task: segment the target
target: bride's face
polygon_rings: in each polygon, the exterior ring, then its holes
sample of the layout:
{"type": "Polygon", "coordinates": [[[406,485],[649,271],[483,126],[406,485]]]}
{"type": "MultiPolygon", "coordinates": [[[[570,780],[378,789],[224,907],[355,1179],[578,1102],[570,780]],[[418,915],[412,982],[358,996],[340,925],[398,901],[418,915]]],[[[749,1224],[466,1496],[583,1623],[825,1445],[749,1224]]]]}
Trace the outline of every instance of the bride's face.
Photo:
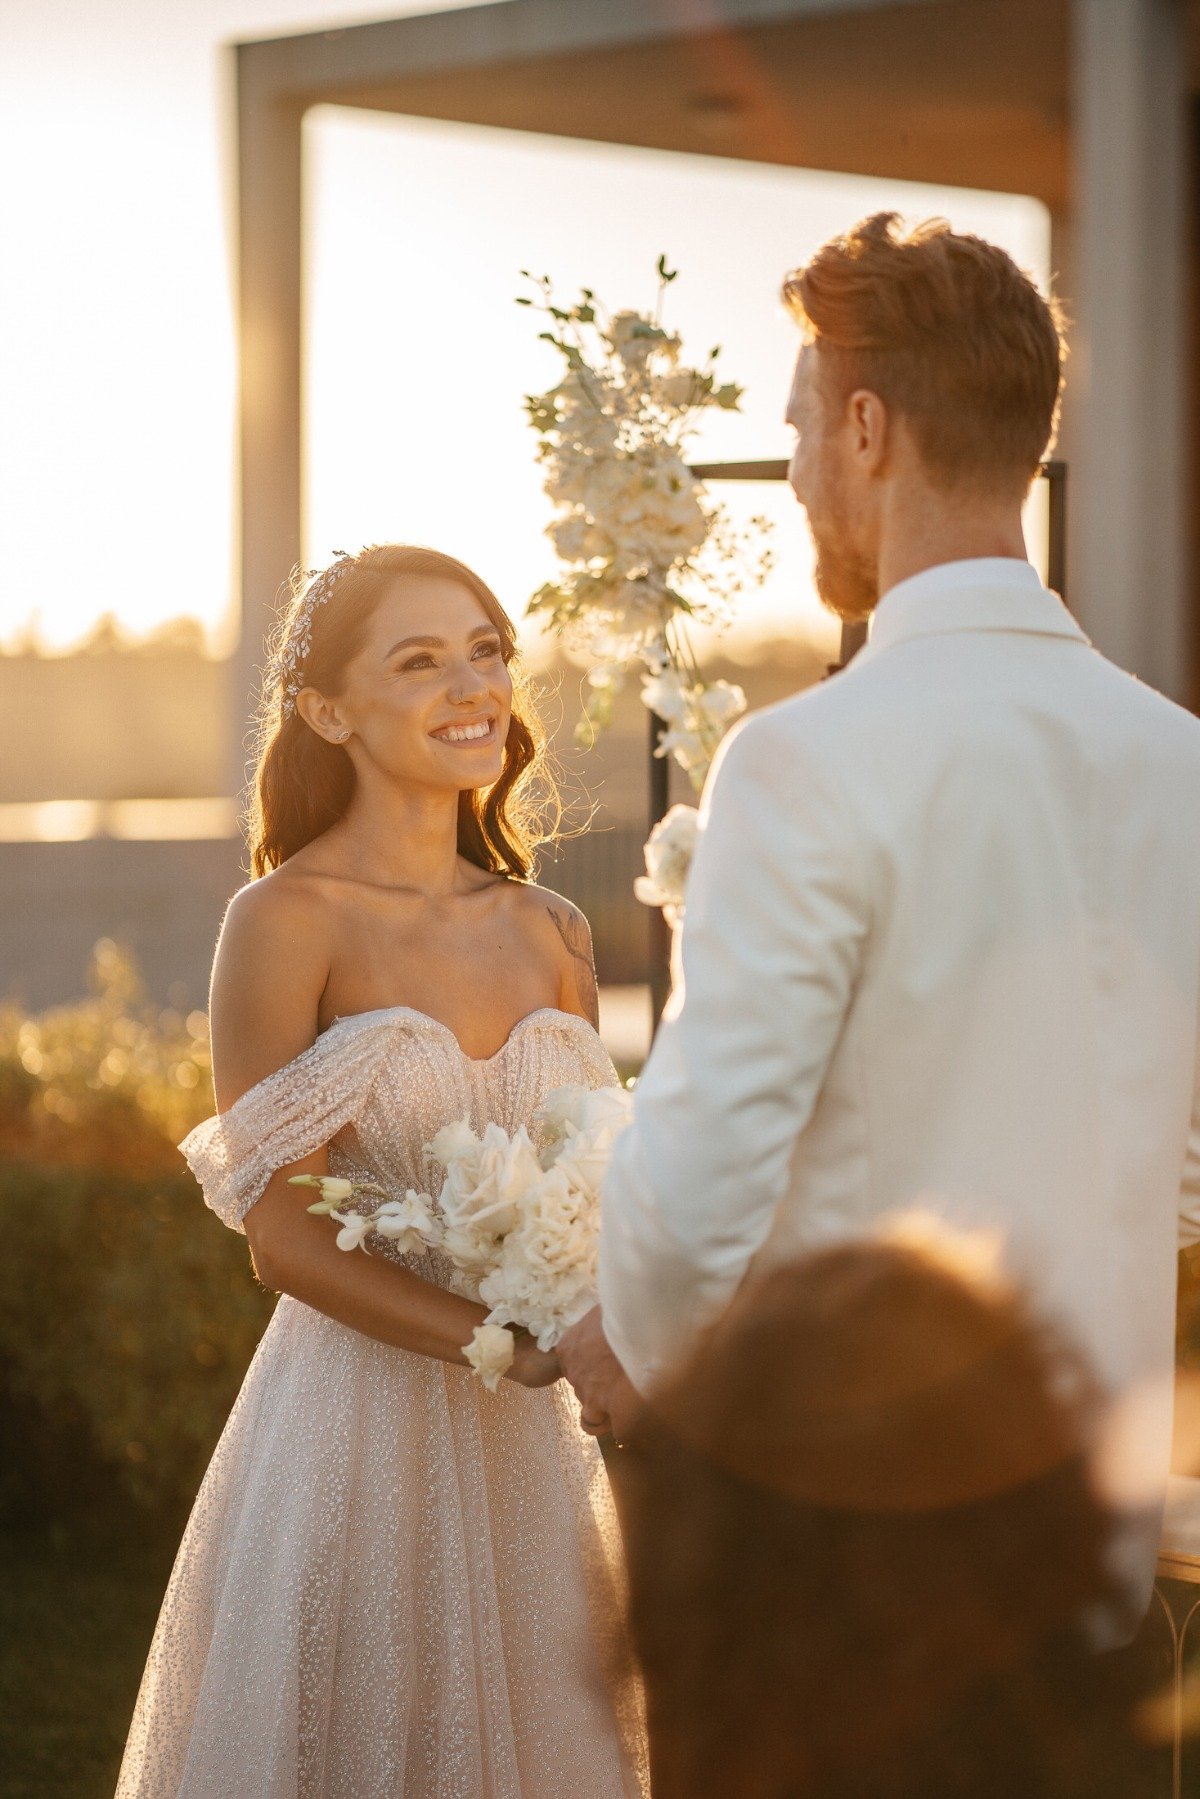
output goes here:
{"type": "Polygon", "coordinates": [[[474,595],[451,578],[437,576],[408,576],[397,579],[384,593],[371,616],[361,648],[348,665],[339,695],[329,708],[336,717],[332,738],[348,729],[347,749],[355,759],[363,755],[393,778],[460,791],[492,785],[501,773],[512,708],[512,682],[503,655],[500,633],[474,595]]]}

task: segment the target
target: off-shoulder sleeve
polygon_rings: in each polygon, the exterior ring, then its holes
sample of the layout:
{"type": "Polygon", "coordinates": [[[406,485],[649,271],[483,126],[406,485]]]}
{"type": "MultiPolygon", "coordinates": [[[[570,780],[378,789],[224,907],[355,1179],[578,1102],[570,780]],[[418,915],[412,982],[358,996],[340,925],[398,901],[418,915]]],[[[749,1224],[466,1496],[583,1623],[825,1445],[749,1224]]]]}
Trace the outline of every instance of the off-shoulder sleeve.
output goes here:
{"type": "Polygon", "coordinates": [[[621,1085],[619,1075],[608,1052],[600,1038],[590,1029],[576,1033],[576,1046],[584,1071],[586,1084],[594,1088],[617,1086],[621,1085]]]}
{"type": "Polygon", "coordinates": [[[360,1114],[382,1061],[387,1039],[399,1026],[381,1022],[357,1028],[332,1027],[307,1051],[247,1091],[232,1107],[197,1126],[178,1146],[201,1187],[205,1201],[229,1228],[242,1232],[244,1216],[265,1189],[274,1172],[318,1150],[360,1114]]]}

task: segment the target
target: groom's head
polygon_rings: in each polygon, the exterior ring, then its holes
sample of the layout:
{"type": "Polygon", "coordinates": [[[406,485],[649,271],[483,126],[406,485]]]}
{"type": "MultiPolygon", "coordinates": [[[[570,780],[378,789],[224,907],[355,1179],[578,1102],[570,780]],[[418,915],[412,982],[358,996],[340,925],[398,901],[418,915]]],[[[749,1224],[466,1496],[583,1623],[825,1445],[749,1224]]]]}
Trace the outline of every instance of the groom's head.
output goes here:
{"type": "Polygon", "coordinates": [[[879,213],[821,247],[807,264],[785,277],[783,298],[805,332],[787,412],[798,437],[789,478],[808,515],[817,555],[816,586],[826,604],[845,618],[865,618],[878,600],[878,555],[884,520],[899,507],[909,517],[946,507],[1020,506],[1054,433],[1064,354],[1059,314],[1004,251],[973,235],[954,233],[943,220],[929,220],[906,232],[895,213],[879,213]]]}

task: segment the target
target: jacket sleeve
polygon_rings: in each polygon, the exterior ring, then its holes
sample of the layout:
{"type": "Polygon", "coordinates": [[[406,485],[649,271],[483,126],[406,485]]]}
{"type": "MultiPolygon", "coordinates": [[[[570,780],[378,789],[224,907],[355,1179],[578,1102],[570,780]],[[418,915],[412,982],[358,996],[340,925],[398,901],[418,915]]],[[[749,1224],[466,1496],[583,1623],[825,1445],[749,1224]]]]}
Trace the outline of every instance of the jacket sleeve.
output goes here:
{"type": "Polygon", "coordinates": [[[633,1122],[617,1143],[604,1189],[599,1286],[608,1340],[634,1383],[643,1389],[688,1348],[695,1333],[727,1303],[769,1231],[801,1133],[811,1116],[855,989],[870,919],[864,848],[828,756],[806,747],[795,712],[752,719],[725,741],[705,792],[670,1005],[636,1092],[633,1122]]]}

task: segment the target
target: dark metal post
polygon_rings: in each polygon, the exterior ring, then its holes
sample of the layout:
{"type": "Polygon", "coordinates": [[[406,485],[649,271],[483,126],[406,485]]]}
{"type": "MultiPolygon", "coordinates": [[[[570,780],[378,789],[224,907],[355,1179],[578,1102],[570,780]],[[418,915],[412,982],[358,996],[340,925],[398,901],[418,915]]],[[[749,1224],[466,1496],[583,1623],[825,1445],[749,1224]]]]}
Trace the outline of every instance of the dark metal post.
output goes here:
{"type": "Polygon", "coordinates": [[[1048,484],[1048,530],[1047,585],[1067,602],[1066,542],[1067,464],[1061,461],[1051,461],[1043,465],[1042,473],[1048,484]]]}
{"type": "MultiPolygon", "coordinates": [[[[670,964],[672,932],[661,910],[653,906],[648,914],[651,1021],[652,1036],[657,1029],[670,989],[670,964]]],[[[649,826],[652,831],[668,810],[670,770],[668,759],[655,754],[667,725],[657,714],[650,713],[648,746],[649,766],[649,826]]]]}

